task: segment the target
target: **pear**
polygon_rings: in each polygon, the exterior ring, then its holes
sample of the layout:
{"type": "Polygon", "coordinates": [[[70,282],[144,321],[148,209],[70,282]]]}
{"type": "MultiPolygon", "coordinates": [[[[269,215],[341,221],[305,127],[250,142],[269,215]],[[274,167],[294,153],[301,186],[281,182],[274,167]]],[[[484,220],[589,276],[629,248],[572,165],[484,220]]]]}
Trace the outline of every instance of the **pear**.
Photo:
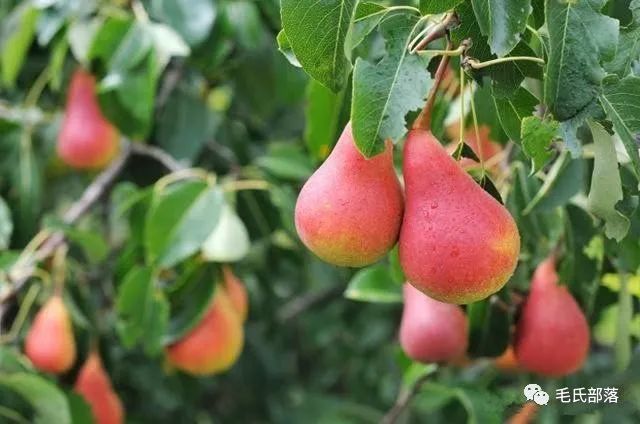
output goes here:
{"type": "Polygon", "coordinates": [[[58,156],[68,165],[78,169],[91,169],[100,168],[108,164],[118,151],[119,141],[119,134],[115,127],[104,118],[96,97],[96,85],[95,78],[89,73],[79,68],[74,72],[68,93],[65,113],[57,145],[58,156]]]}
{"type": "Polygon", "coordinates": [[[215,228],[205,241],[202,247],[202,255],[205,260],[216,262],[234,262],[239,260],[246,256],[250,248],[250,241],[247,229],[244,224],[231,207],[225,202],[221,209],[220,216],[215,228]]]}
{"type": "Polygon", "coordinates": [[[295,209],[295,223],[298,234],[303,242],[312,252],[325,261],[339,266],[360,267],[374,263],[385,255],[396,243],[402,217],[403,203],[402,191],[393,166],[393,146],[388,140],[384,152],[370,159],[365,158],[356,148],[350,122],[344,130],[331,154],[309,179],[303,187],[298,197],[295,209]]]}
{"type": "Polygon", "coordinates": [[[414,129],[408,135],[404,148],[403,172],[405,181],[406,204],[399,241],[399,256],[401,265],[409,282],[429,296],[442,302],[464,304],[484,299],[502,288],[515,270],[520,248],[520,238],[516,224],[506,208],[481,188],[460,166],[429,131],[414,129]]]}
{"type": "Polygon", "coordinates": [[[83,397],[90,407],[95,420],[96,424],[119,424],[124,422],[124,410],[121,402],[114,390],[108,375],[97,352],[92,351],[80,370],[74,388],[74,390],[83,397]]]}
{"type": "Polygon", "coordinates": [[[170,363],[177,368],[193,375],[209,375],[222,372],[230,368],[237,360],[242,350],[244,334],[240,315],[234,307],[224,287],[219,286],[216,290],[212,304],[200,323],[184,337],[167,348],[167,356],[170,363]]]}
{"type": "Polygon", "coordinates": [[[515,352],[519,364],[526,370],[547,376],[558,377],[570,374],[581,368],[588,354],[590,341],[589,328],[586,318],[575,300],[564,285],[559,287],[554,258],[550,257],[538,265],[533,275],[530,292],[524,304],[516,327],[515,352]]]}
{"type": "Polygon", "coordinates": [[[246,320],[248,313],[248,297],[246,289],[242,282],[233,272],[230,266],[226,265],[222,266],[223,273],[223,277],[225,289],[234,308],[240,317],[242,322],[246,320]]]}
{"type": "Polygon", "coordinates": [[[466,317],[461,306],[440,302],[429,297],[411,285],[407,283],[403,286],[404,306],[400,330],[400,342],[403,349],[408,356],[414,360],[427,363],[457,360],[466,353],[468,342],[468,327],[466,317]]]}
{"type": "Polygon", "coordinates": [[[60,295],[53,295],[44,305],[35,316],[33,323],[26,337],[25,344],[25,353],[36,368],[42,371],[53,373],[63,373],[69,370],[75,362],[76,354],[76,346],[70,317],[60,295]]]}

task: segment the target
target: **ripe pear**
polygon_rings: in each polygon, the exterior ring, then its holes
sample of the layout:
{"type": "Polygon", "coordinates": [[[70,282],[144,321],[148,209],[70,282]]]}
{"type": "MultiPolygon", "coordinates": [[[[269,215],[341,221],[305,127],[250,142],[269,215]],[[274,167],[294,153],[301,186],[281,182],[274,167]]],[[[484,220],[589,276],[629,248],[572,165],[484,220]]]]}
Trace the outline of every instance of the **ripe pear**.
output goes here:
{"type": "Polygon", "coordinates": [[[33,323],[26,337],[25,344],[25,352],[27,356],[37,369],[52,373],[63,373],[69,370],[75,362],[76,354],[76,346],[70,316],[60,295],[53,295],[44,305],[35,316],[33,323]]]}
{"type": "Polygon", "coordinates": [[[570,374],[581,368],[588,354],[590,339],[588,323],[578,304],[565,286],[559,286],[554,257],[549,257],[539,265],[533,275],[530,292],[523,306],[516,328],[515,353],[519,364],[529,371],[547,376],[558,377],[570,374]]]}
{"type": "Polygon", "coordinates": [[[400,330],[400,342],[403,349],[410,358],[422,362],[439,362],[456,360],[465,354],[468,343],[468,326],[465,314],[460,306],[441,302],[433,299],[418,290],[410,284],[406,283],[403,288],[404,306],[400,330]]]}
{"type": "Polygon", "coordinates": [[[79,169],[91,169],[100,168],[108,164],[118,151],[119,141],[119,134],[115,127],[105,119],[102,113],[96,97],[96,80],[88,71],[78,68],[73,75],[67,97],[66,108],[61,130],[58,138],[57,151],[59,156],[67,165],[79,169]]]}
{"type": "Polygon", "coordinates": [[[384,256],[396,243],[401,222],[403,207],[403,197],[401,188],[393,166],[393,146],[388,140],[384,152],[367,160],[356,148],[350,122],[345,128],[335,147],[329,156],[304,185],[297,200],[295,211],[295,224],[299,235],[304,244],[321,259],[338,266],[361,267],[375,262],[384,256]]]}
{"type": "Polygon", "coordinates": [[[248,314],[248,298],[247,291],[243,283],[233,272],[230,266],[225,265],[222,267],[223,273],[224,287],[233,306],[243,323],[246,319],[248,314]]]}
{"type": "Polygon", "coordinates": [[[242,350],[244,334],[241,319],[224,287],[219,286],[216,290],[212,304],[209,310],[198,325],[183,338],[167,348],[167,355],[170,363],[181,370],[194,375],[210,375],[227,370],[236,362],[242,350]]]}
{"type": "Polygon", "coordinates": [[[121,402],[114,390],[108,375],[97,352],[93,351],[89,355],[79,372],[74,388],[75,391],[82,396],[89,405],[95,420],[96,424],[119,424],[124,422],[124,410],[121,402]]]}
{"type": "Polygon", "coordinates": [[[405,143],[403,169],[405,182],[406,204],[399,242],[399,256],[401,265],[409,282],[429,296],[442,302],[464,304],[483,299],[502,288],[515,270],[520,248],[520,238],[516,224],[506,208],[480,187],[460,166],[429,131],[414,129],[409,134],[405,143]]]}

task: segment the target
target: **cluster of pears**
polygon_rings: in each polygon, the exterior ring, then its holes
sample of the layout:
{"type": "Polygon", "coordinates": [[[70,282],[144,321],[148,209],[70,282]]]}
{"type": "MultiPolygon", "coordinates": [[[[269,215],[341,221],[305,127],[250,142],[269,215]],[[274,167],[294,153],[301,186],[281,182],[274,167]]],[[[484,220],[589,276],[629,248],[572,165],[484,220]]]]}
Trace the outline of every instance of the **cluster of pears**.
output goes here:
{"type": "Polygon", "coordinates": [[[58,155],[65,164],[77,169],[93,169],[102,168],[112,160],[119,148],[119,134],[117,130],[103,115],[98,102],[96,91],[96,81],[94,76],[82,68],[78,68],[73,74],[68,92],[65,111],[61,129],[58,139],[57,148],[58,155]]]}
{"type": "Polygon", "coordinates": [[[367,159],[356,149],[351,127],[348,123],[330,156],[302,187],[295,209],[295,223],[299,236],[307,247],[323,260],[339,266],[362,267],[378,261],[398,242],[400,262],[409,283],[435,300],[448,303],[465,304],[483,299],[499,290],[513,274],[519,256],[520,238],[516,224],[505,207],[483,190],[428,130],[412,129],[406,139],[403,155],[404,194],[393,165],[393,145],[388,141],[383,153],[367,159]]]}
{"type": "MultiPolygon", "coordinates": [[[[551,377],[560,377],[574,373],[582,367],[588,354],[590,339],[587,321],[577,302],[564,286],[560,286],[555,268],[555,260],[553,256],[540,263],[534,273],[529,294],[525,301],[516,324],[514,342],[496,362],[498,368],[509,371],[520,369],[551,377]]],[[[408,284],[404,285],[404,306],[399,337],[402,348],[409,357],[420,362],[450,362],[458,360],[466,354],[468,339],[468,329],[465,313],[460,306],[436,301],[408,284]]]]}
{"type": "Polygon", "coordinates": [[[222,372],[230,368],[237,360],[242,351],[244,340],[244,334],[243,325],[248,313],[248,297],[245,287],[228,266],[223,266],[223,283],[218,285],[209,309],[201,321],[189,333],[166,349],[167,359],[176,368],[193,375],[210,375],[222,372]]]}
{"type": "MultiPolygon", "coordinates": [[[[60,295],[54,293],[37,313],[25,339],[25,353],[36,368],[42,371],[55,374],[67,373],[73,366],[76,359],[76,345],[69,313],[60,295]]],[[[74,390],[83,397],[90,407],[96,422],[100,424],[119,424],[124,422],[124,411],[121,401],[115,392],[97,351],[92,350],[79,371],[75,385],[74,390]]]]}

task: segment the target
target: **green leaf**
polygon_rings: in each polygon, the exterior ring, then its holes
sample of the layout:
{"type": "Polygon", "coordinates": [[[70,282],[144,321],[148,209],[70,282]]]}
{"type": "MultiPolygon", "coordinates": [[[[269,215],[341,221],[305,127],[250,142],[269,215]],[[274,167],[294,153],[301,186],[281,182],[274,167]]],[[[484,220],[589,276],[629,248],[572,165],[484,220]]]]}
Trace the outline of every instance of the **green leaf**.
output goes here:
{"type": "Polygon", "coordinates": [[[335,92],[340,91],[345,85],[347,77],[351,69],[350,58],[345,50],[345,44],[352,22],[357,1],[351,0],[326,0],[321,2],[314,0],[281,0],[281,13],[282,25],[294,53],[305,71],[312,77],[335,92]]]}
{"type": "Polygon", "coordinates": [[[541,169],[551,156],[550,145],[557,133],[559,128],[559,123],[554,120],[543,120],[535,115],[522,119],[521,136],[521,141],[524,153],[532,159],[532,174],[541,169]]]}
{"type": "Polygon", "coordinates": [[[12,390],[28,401],[34,409],[36,416],[34,422],[37,424],[45,424],[54,422],[61,424],[71,424],[71,416],[68,403],[65,396],[54,384],[35,374],[19,373],[1,375],[0,384],[12,390]]]}
{"type": "Polygon", "coordinates": [[[120,337],[124,346],[130,348],[138,343],[142,343],[148,355],[156,355],[161,352],[163,337],[167,328],[169,316],[169,304],[161,290],[156,287],[156,281],[153,270],[149,267],[136,266],[130,270],[119,287],[116,302],[116,307],[118,314],[118,329],[120,337]]]}
{"type": "Polygon", "coordinates": [[[4,199],[0,196],[0,250],[4,250],[8,248],[11,240],[11,236],[13,231],[13,222],[11,216],[11,212],[4,199]]]}
{"type": "Polygon", "coordinates": [[[355,14],[351,35],[349,41],[348,49],[352,50],[358,46],[378,25],[385,16],[388,10],[386,7],[376,3],[366,2],[359,2],[355,14]]]}
{"type": "Polygon", "coordinates": [[[515,142],[521,142],[521,134],[522,120],[532,115],[539,100],[523,87],[519,87],[511,97],[498,97],[494,96],[494,102],[501,125],[508,137],[515,142]]]}
{"type": "Polygon", "coordinates": [[[92,423],[94,419],[92,411],[90,407],[84,398],[80,395],[72,391],[69,391],[65,393],[69,407],[71,416],[71,422],[74,424],[87,424],[92,423]]]}
{"type": "Polygon", "coordinates": [[[632,73],[634,62],[637,62],[640,57],[640,26],[630,28],[622,28],[620,32],[617,50],[614,59],[604,65],[607,72],[616,74],[621,78],[632,73]]]}
{"type": "Polygon", "coordinates": [[[170,267],[200,250],[205,240],[214,229],[218,222],[223,202],[223,195],[219,189],[208,187],[204,182],[188,182],[167,189],[159,193],[155,193],[151,210],[149,211],[145,227],[145,244],[148,260],[164,267],[170,267]]]}
{"type": "Polygon", "coordinates": [[[386,265],[379,264],[371,266],[360,270],[355,274],[349,283],[344,295],[349,299],[367,302],[384,303],[395,303],[402,302],[402,286],[395,283],[390,271],[386,265]]]}
{"type": "Polygon", "coordinates": [[[500,57],[509,53],[516,45],[520,40],[520,34],[525,30],[528,17],[532,10],[530,0],[472,0],[473,8],[482,34],[488,37],[488,42],[491,48],[491,52],[500,57]]]}
{"type": "Polygon", "coordinates": [[[208,107],[203,98],[198,84],[189,84],[182,82],[172,92],[159,114],[156,131],[158,143],[165,151],[177,159],[184,159],[192,163],[202,150],[209,137],[213,135],[215,129],[213,112],[208,107]]]}
{"type": "Polygon", "coordinates": [[[0,66],[2,81],[6,86],[13,87],[14,83],[23,64],[27,53],[33,41],[35,34],[37,20],[40,11],[32,6],[30,2],[25,2],[15,8],[8,17],[3,20],[0,35],[0,66]]]}
{"type": "MultiPolygon", "coordinates": [[[[130,18],[114,17],[110,17],[103,21],[99,20],[95,23],[88,23],[89,28],[85,28],[79,31],[76,37],[81,38],[85,36],[92,38],[85,41],[89,43],[89,47],[86,53],[86,60],[100,59],[106,65],[118,49],[120,44],[123,40],[134,23],[130,18]],[[90,27],[96,25],[96,29],[90,27]]],[[[80,50],[84,52],[84,47],[80,46],[80,50]]],[[[75,43],[70,39],[72,46],[75,43]]],[[[82,39],[76,42],[81,43],[82,39]]]]}
{"type": "Polygon", "coordinates": [[[567,120],[560,123],[560,130],[567,149],[570,151],[573,158],[580,158],[582,151],[582,146],[577,134],[580,127],[583,126],[588,118],[593,117],[597,119],[604,118],[602,109],[596,98],[589,105],[582,110],[575,116],[567,120]]]}
{"type": "Polygon", "coordinates": [[[168,63],[171,57],[182,57],[189,56],[191,49],[177,32],[167,25],[150,23],[145,26],[146,31],[150,34],[152,39],[155,53],[157,58],[159,69],[164,69],[168,63]]]}
{"type": "Polygon", "coordinates": [[[422,14],[434,14],[446,12],[452,9],[464,0],[420,0],[419,8],[422,14]]]}
{"type": "Polygon", "coordinates": [[[102,18],[97,17],[89,20],[75,20],[71,23],[67,32],[67,37],[71,51],[76,60],[82,64],[87,65],[89,60],[89,53],[94,39],[104,22],[102,18]]]}
{"type": "Polygon", "coordinates": [[[169,327],[164,339],[165,346],[183,337],[199,323],[208,310],[216,291],[216,284],[220,278],[220,268],[215,264],[196,264],[183,273],[170,289],[169,298],[171,306],[171,319],[169,323],[169,327]]]}
{"type": "Polygon", "coordinates": [[[615,209],[616,204],[623,199],[623,194],[615,149],[612,138],[600,124],[593,122],[589,122],[593,137],[594,143],[595,156],[593,173],[588,200],[588,208],[592,213],[605,221],[605,233],[609,238],[613,238],[619,241],[623,239],[629,229],[630,223],[626,217],[615,209]]]}
{"type": "Polygon", "coordinates": [[[200,44],[205,40],[212,28],[216,15],[216,2],[211,0],[151,0],[150,13],[159,20],[163,21],[176,30],[189,45],[194,46],[200,44]]]}
{"type": "Polygon", "coordinates": [[[558,120],[563,121],[573,118],[589,105],[599,94],[601,81],[605,73],[600,63],[614,54],[618,40],[619,24],[617,20],[599,13],[606,0],[587,0],[581,1],[547,0],[545,9],[550,49],[546,68],[545,95],[545,102],[558,120]]]}
{"type": "Polygon", "coordinates": [[[225,202],[222,206],[218,222],[213,231],[207,238],[202,246],[202,257],[206,260],[216,262],[235,262],[241,260],[248,254],[250,247],[250,241],[247,229],[242,221],[228,203],[225,202]]]}
{"type": "Polygon", "coordinates": [[[425,97],[430,87],[430,78],[426,69],[427,63],[426,59],[418,55],[409,54],[407,47],[411,39],[415,35],[419,19],[416,15],[402,14],[394,14],[387,17],[381,24],[381,31],[385,40],[386,54],[382,60],[374,64],[360,58],[356,62],[353,79],[353,93],[351,117],[354,135],[358,148],[367,158],[383,151],[385,139],[398,140],[405,134],[405,117],[408,112],[416,110],[423,106],[425,97]]]}
{"type": "Polygon", "coordinates": [[[640,179],[640,156],[639,151],[638,136],[640,132],[640,116],[638,112],[640,109],[640,77],[629,76],[621,80],[614,76],[605,79],[603,86],[603,92],[599,99],[613,125],[616,132],[622,141],[631,160],[636,177],[640,179]]]}
{"type": "Polygon", "coordinates": [[[311,175],[314,169],[313,165],[307,156],[298,145],[293,145],[289,143],[272,143],[269,147],[267,154],[257,159],[256,163],[261,167],[278,178],[294,180],[298,181],[305,180],[311,175]]]}
{"type": "Polygon", "coordinates": [[[307,102],[306,115],[305,140],[313,158],[318,161],[326,158],[330,152],[331,148],[334,144],[340,135],[348,116],[349,111],[345,110],[350,106],[344,99],[349,96],[346,90],[335,93],[325,87],[314,80],[310,80],[307,89],[307,102]]]}

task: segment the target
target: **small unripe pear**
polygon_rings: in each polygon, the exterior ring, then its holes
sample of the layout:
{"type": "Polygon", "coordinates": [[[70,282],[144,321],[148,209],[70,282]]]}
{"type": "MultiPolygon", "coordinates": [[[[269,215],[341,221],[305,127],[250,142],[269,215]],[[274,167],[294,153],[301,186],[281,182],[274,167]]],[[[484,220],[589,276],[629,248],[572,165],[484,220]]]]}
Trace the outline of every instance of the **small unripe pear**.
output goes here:
{"type": "Polygon", "coordinates": [[[167,356],[170,363],[178,369],[194,375],[209,375],[222,372],[230,368],[237,360],[242,350],[244,334],[240,315],[235,309],[224,287],[219,286],[216,290],[212,304],[200,323],[184,337],[167,348],[167,356]]]}
{"type": "Polygon", "coordinates": [[[108,375],[105,370],[98,354],[95,351],[90,353],[87,359],[80,370],[74,388],[74,390],[83,397],[90,407],[95,420],[96,424],[121,424],[124,420],[124,410],[121,402],[114,390],[108,375]]]}
{"type": "Polygon", "coordinates": [[[393,147],[390,141],[387,142],[385,152],[368,159],[361,154],[356,147],[351,128],[351,124],[347,124],[335,147],[329,156],[304,185],[298,197],[295,209],[295,223],[298,234],[303,242],[312,252],[325,261],[339,266],[358,267],[366,266],[379,260],[393,247],[397,239],[402,217],[403,203],[402,191],[393,166],[393,147]]]}
{"type": "Polygon", "coordinates": [[[97,100],[95,78],[89,73],[82,69],[77,69],[73,75],[68,93],[65,114],[58,140],[57,149],[59,157],[69,166],[80,169],[88,169],[101,168],[111,161],[117,152],[119,144],[119,135],[116,129],[103,115],[97,100]]]}
{"type": "Polygon", "coordinates": [[[578,304],[565,286],[559,286],[554,257],[550,257],[537,266],[532,280],[530,292],[522,308],[521,315],[516,327],[515,352],[519,364],[529,371],[547,376],[558,377],[570,374],[581,368],[588,354],[590,340],[588,323],[578,304]]]}
{"type": "Polygon", "coordinates": [[[249,308],[247,291],[243,283],[233,272],[230,266],[224,264],[223,269],[223,276],[225,289],[228,295],[230,300],[241,319],[242,323],[246,320],[248,313],[248,306],[249,308]]]}
{"type": "Polygon", "coordinates": [[[36,315],[25,341],[25,353],[37,369],[52,373],[62,373],[68,371],[75,362],[76,354],[76,346],[70,317],[62,299],[59,295],[53,295],[44,305],[36,315]]]}
{"type": "Polygon", "coordinates": [[[399,241],[399,253],[400,263],[409,282],[431,297],[442,302],[464,304],[484,299],[502,288],[514,272],[518,259],[520,247],[520,238],[515,222],[505,207],[480,187],[460,166],[429,131],[415,129],[410,131],[404,146],[403,174],[405,181],[406,203],[399,241]]]}
{"type": "Polygon", "coordinates": [[[429,297],[406,282],[403,287],[404,301],[404,306],[400,330],[400,342],[403,349],[410,358],[422,362],[439,362],[456,360],[466,353],[468,342],[468,326],[465,314],[460,306],[437,301],[429,297]]]}

